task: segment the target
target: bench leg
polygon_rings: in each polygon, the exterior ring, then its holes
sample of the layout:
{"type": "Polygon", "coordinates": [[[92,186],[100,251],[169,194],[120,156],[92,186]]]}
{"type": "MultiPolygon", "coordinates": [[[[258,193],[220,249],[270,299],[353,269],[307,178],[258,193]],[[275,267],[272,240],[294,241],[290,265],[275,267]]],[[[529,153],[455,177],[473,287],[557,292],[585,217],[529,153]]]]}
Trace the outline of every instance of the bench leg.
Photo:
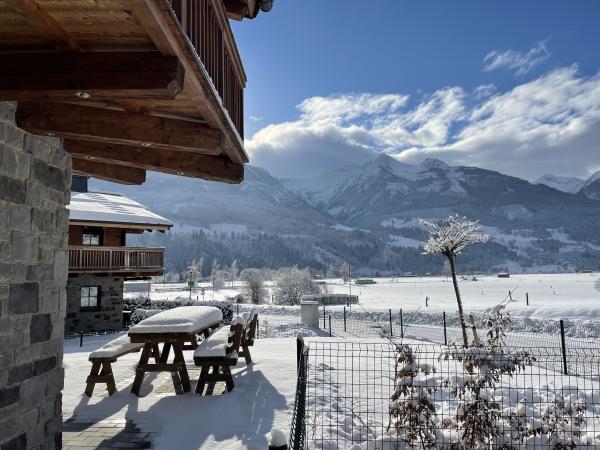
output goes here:
{"type": "Polygon", "coordinates": [[[138,396],[140,391],[143,380],[145,373],[145,369],[140,366],[145,366],[148,362],[153,346],[154,345],[150,343],[146,343],[143,348],[142,353],[140,360],[136,369],[136,373],[134,381],[132,387],[131,392],[138,396]]]}
{"type": "Polygon", "coordinates": [[[99,374],[101,363],[97,361],[94,361],[89,375],[87,378],[85,393],[86,396],[91,397],[96,383],[96,378],[99,374]]]}
{"type": "Polygon", "coordinates": [[[234,387],[234,383],[230,368],[229,366],[225,365],[223,366],[222,367],[222,371],[225,376],[225,380],[228,392],[232,391],[234,387]]]}
{"type": "Polygon", "coordinates": [[[210,366],[208,365],[204,365],[204,363],[201,367],[201,371],[195,392],[198,394],[202,394],[204,389],[204,387],[207,381],[207,377],[209,372],[210,366]]]}
{"type": "Polygon", "coordinates": [[[105,360],[102,364],[102,370],[99,375],[103,375],[107,377],[107,389],[110,397],[116,392],[116,386],[113,373],[112,371],[111,362],[105,360]]]}
{"type": "Polygon", "coordinates": [[[242,348],[242,352],[238,353],[242,356],[244,356],[246,364],[248,365],[252,363],[251,355],[249,350],[249,346],[245,343],[241,344],[242,348]]]}
{"type": "Polygon", "coordinates": [[[160,363],[160,357],[161,355],[159,345],[156,343],[154,343],[152,349],[152,356],[157,364],[160,363]]]}

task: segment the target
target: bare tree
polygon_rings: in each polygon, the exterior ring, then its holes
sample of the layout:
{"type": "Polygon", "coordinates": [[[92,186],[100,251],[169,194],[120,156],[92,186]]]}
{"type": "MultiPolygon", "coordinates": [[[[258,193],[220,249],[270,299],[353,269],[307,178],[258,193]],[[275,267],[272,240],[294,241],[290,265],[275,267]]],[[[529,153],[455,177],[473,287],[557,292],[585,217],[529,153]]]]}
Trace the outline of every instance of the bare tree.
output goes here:
{"type": "Polygon", "coordinates": [[[423,254],[445,255],[448,258],[458,307],[464,346],[468,347],[468,339],[462,301],[456,275],[455,260],[458,255],[467,247],[473,244],[486,242],[491,238],[486,234],[482,233],[478,221],[471,221],[464,217],[460,217],[457,215],[451,215],[446,219],[438,224],[421,219],[420,222],[427,230],[429,237],[428,241],[424,244],[423,254]]]}
{"type": "Polygon", "coordinates": [[[276,303],[282,304],[293,305],[299,304],[303,295],[308,294],[315,294],[320,293],[320,286],[313,282],[309,269],[299,269],[296,267],[285,267],[278,270],[275,277],[275,282],[274,295],[276,303]]]}
{"type": "Polygon", "coordinates": [[[228,275],[229,280],[231,284],[232,289],[237,278],[238,274],[237,259],[234,259],[231,264],[228,275]]]}
{"type": "Polygon", "coordinates": [[[259,269],[251,268],[242,271],[240,276],[244,283],[243,294],[251,303],[256,304],[263,303],[264,299],[267,298],[268,294],[264,285],[265,275],[263,271],[259,269]]]}
{"type": "Polygon", "coordinates": [[[343,280],[343,282],[348,282],[350,279],[351,273],[351,269],[349,264],[348,263],[344,261],[340,269],[340,274],[343,280]]]}
{"type": "Polygon", "coordinates": [[[211,282],[213,290],[213,300],[214,298],[214,291],[223,288],[224,285],[223,274],[218,263],[216,259],[214,259],[212,264],[211,275],[211,282]]]}

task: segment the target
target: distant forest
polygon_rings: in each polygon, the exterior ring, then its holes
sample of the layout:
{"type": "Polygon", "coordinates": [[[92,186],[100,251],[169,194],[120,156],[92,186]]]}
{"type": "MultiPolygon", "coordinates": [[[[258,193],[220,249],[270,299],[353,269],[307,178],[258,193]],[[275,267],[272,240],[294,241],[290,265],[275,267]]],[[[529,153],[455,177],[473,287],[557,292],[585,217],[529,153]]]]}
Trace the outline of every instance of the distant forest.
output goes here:
{"type": "MultiPolygon", "coordinates": [[[[444,272],[444,258],[423,254],[419,248],[394,247],[372,233],[357,231],[343,234],[347,238],[341,239],[339,234],[316,236],[303,235],[297,236],[286,236],[264,233],[249,234],[243,233],[216,233],[199,230],[191,233],[154,233],[130,238],[130,245],[166,247],[166,271],[183,273],[193,259],[205,258],[201,274],[206,277],[210,273],[212,261],[216,260],[222,267],[228,267],[235,258],[240,269],[253,267],[276,269],[287,266],[310,267],[320,274],[332,267],[337,271],[344,261],[348,262],[356,275],[398,275],[409,272],[420,274],[430,273],[439,274],[444,272]]],[[[548,239],[539,241],[537,252],[526,257],[514,250],[494,242],[474,245],[458,258],[458,270],[463,273],[492,273],[507,269],[507,261],[517,262],[523,267],[531,267],[537,264],[557,263],[559,243],[548,239]]],[[[568,256],[570,267],[597,267],[600,252],[590,251],[568,256]]],[[[565,264],[564,270],[570,270],[565,264]]]]}

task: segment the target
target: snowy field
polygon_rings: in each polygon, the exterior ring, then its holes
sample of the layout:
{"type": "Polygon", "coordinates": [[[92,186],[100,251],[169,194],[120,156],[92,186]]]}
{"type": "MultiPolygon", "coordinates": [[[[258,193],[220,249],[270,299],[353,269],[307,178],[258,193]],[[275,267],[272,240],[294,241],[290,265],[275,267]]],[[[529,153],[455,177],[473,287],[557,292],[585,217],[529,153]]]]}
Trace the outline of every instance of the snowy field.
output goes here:
{"type": "MultiPolygon", "coordinates": [[[[490,276],[465,277],[459,282],[466,312],[484,311],[506,299],[510,290],[515,301],[509,305],[508,309],[514,317],[537,319],[596,320],[600,319],[600,292],[595,289],[594,283],[600,276],[596,273],[574,273],[570,274],[536,274],[514,275],[507,279],[490,276]],[[529,306],[526,305],[526,294],[529,294],[529,306]]],[[[368,311],[387,311],[388,309],[439,313],[443,311],[450,313],[457,309],[451,280],[445,277],[405,277],[401,278],[375,278],[376,285],[348,285],[339,280],[327,280],[327,289],[332,293],[350,293],[359,295],[360,309],[368,311]],[[428,306],[424,306],[426,297],[429,297],[428,306]]],[[[232,286],[213,292],[207,282],[191,291],[191,298],[201,300],[224,299],[238,295],[243,287],[239,282],[232,286]]],[[[174,299],[178,297],[190,298],[190,292],[183,283],[173,284],[156,283],[152,286],[151,299],[174,299]]],[[[343,307],[332,307],[333,311],[343,307]]],[[[132,296],[140,294],[126,294],[132,296]]]]}
{"type": "MultiPolygon", "coordinates": [[[[73,417],[81,421],[97,421],[109,419],[130,419],[145,429],[159,433],[152,448],[168,450],[175,448],[179,450],[206,449],[225,450],[264,450],[267,446],[266,434],[273,428],[288,429],[294,402],[296,371],[295,339],[257,340],[252,350],[253,363],[248,367],[240,361],[232,370],[236,388],[226,395],[200,396],[193,392],[200,371],[189,371],[192,382],[192,392],[176,396],[170,375],[165,373],[146,375],[139,398],[129,392],[131,387],[140,353],[124,355],[113,366],[118,392],[109,398],[103,384],[98,384],[91,399],[82,394],[91,365],[88,359],[89,353],[99,345],[90,344],[80,348],[76,341],[66,343],[63,363],[65,370],[65,385],[63,393],[63,408],[64,420],[73,417]]],[[[185,353],[188,368],[195,368],[190,350],[185,353]]]]}

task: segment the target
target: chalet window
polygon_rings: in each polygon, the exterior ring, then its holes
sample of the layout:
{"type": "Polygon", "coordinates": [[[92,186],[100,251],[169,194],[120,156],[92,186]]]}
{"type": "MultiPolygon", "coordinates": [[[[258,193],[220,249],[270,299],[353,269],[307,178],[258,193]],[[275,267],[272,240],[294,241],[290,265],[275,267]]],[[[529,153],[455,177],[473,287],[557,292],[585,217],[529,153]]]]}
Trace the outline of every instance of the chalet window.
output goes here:
{"type": "Polygon", "coordinates": [[[102,231],[99,229],[95,229],[87,228],[83,230],[82,245],[98,246],[102,245],[102,231]]]}
{"type": "Polygon", "coordinates": [[[100,286],[83,286],[80,290],[80,305],[81,309],[95,310],[98,309],[100,302],[100,286]]]}

